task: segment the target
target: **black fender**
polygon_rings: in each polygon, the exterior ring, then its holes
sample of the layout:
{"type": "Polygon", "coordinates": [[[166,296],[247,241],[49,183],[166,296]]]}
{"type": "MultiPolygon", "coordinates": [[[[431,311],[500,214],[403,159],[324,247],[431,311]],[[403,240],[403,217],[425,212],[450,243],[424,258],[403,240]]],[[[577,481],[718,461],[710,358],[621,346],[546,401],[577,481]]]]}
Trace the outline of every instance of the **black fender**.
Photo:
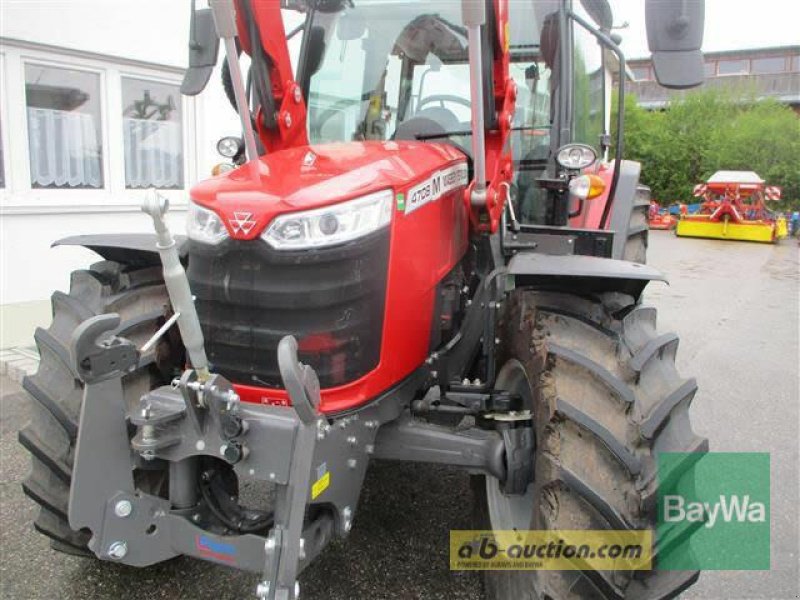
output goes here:
{"type": "Polygon", "coordinates": [[[535,286],[562,289],[578,293],[619,292],[628,294],[638,299],[647,284],[651,281],[668,281],[664,274],[652,267],[647,265],[609,258],[579,255],[549,255],[532,252],[520,252],[513,256],[507,266],[507,273],[513,280],[513,285],[517,287],[535,286]]]}
{"type": "MultiPolygon", "coordinates": [[[[93,234],[72,236],[55,241],[50,247],[63,246],[82,246],[91,250],[107,260],[118,262],[139,267],[161,265],[156,242],[156,234],[124,233],[119,234],[93,234]]],[[[185,259],[188,250],[187,237],[175,235],[175,239],[181,259],[185,259]]]]}
{"type": "MultiPolygon", "coordinates": [[[[641,166],[638,162],[623,160],[620,164],[619,178],[612,203],[609,226],[614,233],[614,239],[612,251],[612,257],[616,259],[622,259],[624,255],[626,242],[630,236],[634,235],[640,231],[631,227],[631,216],[642,189],[647,189],[639,185],[641,166]]],[[[644,199],[649,207],[649,196],[644,199]]]]}

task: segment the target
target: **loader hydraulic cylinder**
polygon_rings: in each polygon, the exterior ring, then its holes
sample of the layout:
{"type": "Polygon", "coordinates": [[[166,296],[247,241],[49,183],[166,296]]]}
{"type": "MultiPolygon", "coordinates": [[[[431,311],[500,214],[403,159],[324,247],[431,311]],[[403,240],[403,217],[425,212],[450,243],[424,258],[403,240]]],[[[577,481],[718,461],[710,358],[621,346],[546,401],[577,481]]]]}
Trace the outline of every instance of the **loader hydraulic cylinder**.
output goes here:
{"type": "Polygon", "coordinates": [[[483,206],[486,201],[486,170],[485,147],[485,124],[483,82],[483,70],[481,40],[481,27],[486,23],[486,11],[484,3],[463,0],[462,9],[463,19],[468,31],[468,45],[470,76],[472,148],[474,160],[474,184],[471,201],[474,206],[483,206]]]}

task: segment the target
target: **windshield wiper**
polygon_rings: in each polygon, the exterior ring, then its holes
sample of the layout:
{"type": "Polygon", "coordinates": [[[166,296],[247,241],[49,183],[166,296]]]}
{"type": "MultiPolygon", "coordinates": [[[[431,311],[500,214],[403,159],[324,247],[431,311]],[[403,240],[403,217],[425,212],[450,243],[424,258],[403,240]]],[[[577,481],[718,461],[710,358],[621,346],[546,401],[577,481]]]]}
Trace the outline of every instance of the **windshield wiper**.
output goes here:
{"type": "MultiPolygon", "coordinates": [[[[443,138],[453,136],[464,136],[472,134],[471,130],[461,130],[459,131],[454,131],[426,134],[415,134],[415,138],[420,141],[426,141],[424,140],[443,138]]],[[[533,126],[520,126],[516,127],[512,127],[510,131],[529,131],[534,130],[549,129],[549,127],[533,126]]]]}

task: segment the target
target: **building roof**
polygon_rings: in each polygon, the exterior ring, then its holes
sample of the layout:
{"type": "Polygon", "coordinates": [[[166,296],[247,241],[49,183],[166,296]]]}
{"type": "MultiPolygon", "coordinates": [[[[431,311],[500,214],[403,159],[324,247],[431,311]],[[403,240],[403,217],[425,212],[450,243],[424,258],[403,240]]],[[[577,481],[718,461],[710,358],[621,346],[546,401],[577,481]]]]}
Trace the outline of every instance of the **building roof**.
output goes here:
{"type": "MultiPolygon", "coordinates": [[[[787,45],[785,46],[778,46],[754,48],[735,49],[716,51],[703,51],[703,54],[706,59],[711,59],[725,57],[748,56],[762,55],[789,54],[800,53],[800,45],[787,45]]],[[[630,58],[627,62],[637,65],[642,64],[648,64],[652,62],[650,55],[644,57],[630,58]]]]}

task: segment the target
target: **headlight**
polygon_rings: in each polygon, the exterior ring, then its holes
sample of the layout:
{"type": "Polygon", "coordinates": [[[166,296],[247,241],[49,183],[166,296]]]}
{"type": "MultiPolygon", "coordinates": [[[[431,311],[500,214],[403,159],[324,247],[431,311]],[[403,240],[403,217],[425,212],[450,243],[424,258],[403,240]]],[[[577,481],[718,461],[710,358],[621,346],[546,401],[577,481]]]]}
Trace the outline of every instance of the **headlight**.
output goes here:
{"type": "Polygon", "coordinates": [[[283,250],[315,248],[344,243],[372,233],[389,224],[391,217],[393,194],[391,190],[386,190],[328,207],[301,212],[281,215],[274,220],[261,237],[275,248],[283,250]]]}
{"type": "Polygon", "coordinates": [[[217,150],[220,155],[226,158],[232,159],[241,151],[243,142],[240,137],[228,136],[220,139],[217,144],[217,150]]]}
{"type": "Polygon", "coordinates": [[[556,158],[557,163],[563,168],[573,170],[580,170],[590,166],[597,160],[597,155],[594,149],[587,145],[581,144],[568,144],[559,149],[556,158]]]}
{"type": "Polygon", "coordinates": [[[187,216],[187,233],[189,238],[195,241],[210,244],[217,244],[229,237],[226,229],[221,219],[212,211],[200,206],[190,201],[187,216]]]}

